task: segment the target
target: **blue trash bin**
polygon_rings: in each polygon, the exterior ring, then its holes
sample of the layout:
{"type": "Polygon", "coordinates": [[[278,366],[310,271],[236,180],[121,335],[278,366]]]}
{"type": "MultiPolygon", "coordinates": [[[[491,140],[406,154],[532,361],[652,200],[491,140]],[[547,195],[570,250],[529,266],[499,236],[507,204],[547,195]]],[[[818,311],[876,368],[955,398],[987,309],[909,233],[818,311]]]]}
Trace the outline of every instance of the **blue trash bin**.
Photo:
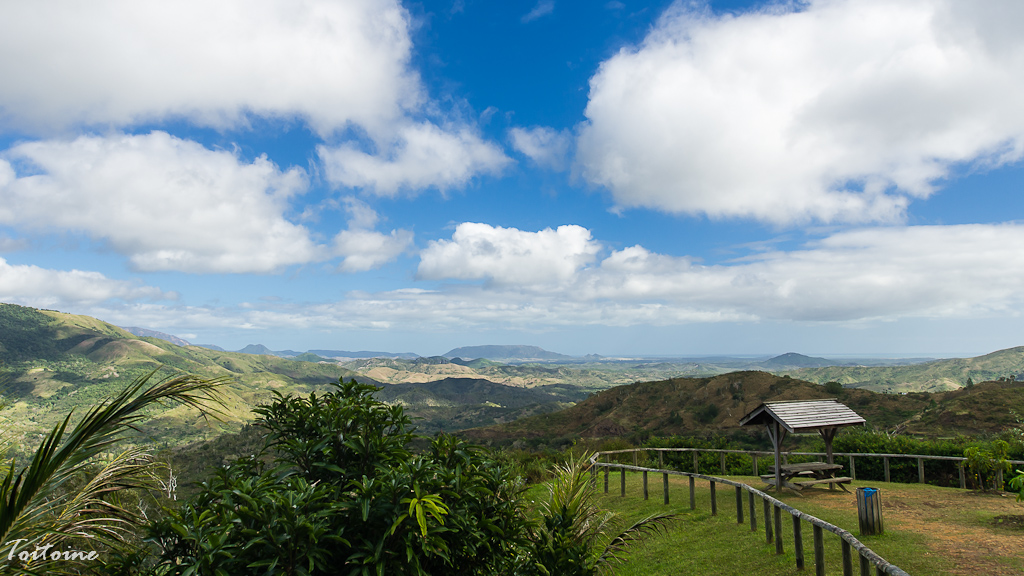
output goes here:
{"type": "Polygon", "coordinates": [[[877,488],[864,487],[856,489],[856,495],[860,533],[862,536],[883,534],[884,530],[880,492],[877,488]]]}

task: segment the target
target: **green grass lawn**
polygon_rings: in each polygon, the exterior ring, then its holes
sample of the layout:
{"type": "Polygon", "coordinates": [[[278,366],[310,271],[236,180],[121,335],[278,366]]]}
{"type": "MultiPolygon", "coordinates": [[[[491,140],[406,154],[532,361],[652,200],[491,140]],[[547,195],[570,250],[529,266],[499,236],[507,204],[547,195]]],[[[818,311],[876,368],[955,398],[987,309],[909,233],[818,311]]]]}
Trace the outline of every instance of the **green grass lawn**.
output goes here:
{"type": "MultiPolygon", "coordinates": [[[[811,523],[802,522],[805,570],[796,570],[792,518],[788,513],[782,513],[784,554],[776,555],[775,543],[767,543],[764,529],[763,504],[759,498],[755,499],[757,530],[752,533],[750,526],[748,495],[743,491],[744,523],[737,523],[734,487],[717,484],[718,516],[711,515],[709,482],[697,479],[696,484],[696,510],[690,510],[688,481],[686,477],[670,476],[670,508],[680,513],[680,519],[668,533],[653,538],[637,549],[613,573],[620,575],[754,575],[761,576],[814,574],[813,533],[811,523]]],[[[928,550],[925,535],[891,528],[886,531],[884,535],[860,538],[862,542],[878,554],[913,575],[938,576],[952,574],[953,562],[928,550]]],[[[643,500],[641,473],[627,473],[626,497],[620,497],[619,473],[612,471],[608,494],[603,494],[603,478],[599,475],[598,484],[601,505],[620,514],[623,524],[663,510],[662,475],[650,474],[648,501],[643,500]]],[[[859,534],[856,508],[852,495],[815,488],[813,495],[804,498],[784,494],[782,500],[793,507],[847,530],[855,535],[859,534]],[[848,500],[851,506],[836,506],[848,500]]],[[[842,574],[840,538],[824,531],[825,565],[827,574],[842,574]]],[[[729,477],[757,488],[762,485],[758,478],[729,477]]],[[[858,560],[854,550],[854,574],[860,574],[858,560]]],[[[885,483],[871,483],[880,486],[885,496],[885,483]]],[[[935,489],[924,485],[922,489],[935,489]]]]}

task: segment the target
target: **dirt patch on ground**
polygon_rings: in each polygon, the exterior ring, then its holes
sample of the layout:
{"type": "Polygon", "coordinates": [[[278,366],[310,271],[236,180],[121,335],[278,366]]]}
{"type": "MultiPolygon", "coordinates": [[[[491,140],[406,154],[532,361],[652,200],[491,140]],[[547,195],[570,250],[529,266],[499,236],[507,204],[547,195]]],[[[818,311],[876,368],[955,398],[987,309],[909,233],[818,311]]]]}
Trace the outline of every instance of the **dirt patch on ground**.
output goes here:
{"type": "MultiPolygon", "coordinates": [[[[993,576],[1020,576],[1024,570],[1024,505],[1016,501],[1014,493],[985,493],[943,488],[906,490],[895,484],[890,484],[882,489],[883,518],[887,529],[901,530],[919,533],[927,537],[928,547],[938,554],[953,561],[957,567],[951,573],[967,576],[982,574],[993,576]]],[[[834,494],[823,497],[807,494],[819,505],[829,508],[842,509],[856,506],[855,494],[847,494],[837,499],[834,494]]]]}
{"type": "Polygon", "coordinates": [[[993,520],[992,525],[995,527],[1018,529],[1024,531],[1024,515],[1015,515],[1011,516],[998,516],[993,520]]]}

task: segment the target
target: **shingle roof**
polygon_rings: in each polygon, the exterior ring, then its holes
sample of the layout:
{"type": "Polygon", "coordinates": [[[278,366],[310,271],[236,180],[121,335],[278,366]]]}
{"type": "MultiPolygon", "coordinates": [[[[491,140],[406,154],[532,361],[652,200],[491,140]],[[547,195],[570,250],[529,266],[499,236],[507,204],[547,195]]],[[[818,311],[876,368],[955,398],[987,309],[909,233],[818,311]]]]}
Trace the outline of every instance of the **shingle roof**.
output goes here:
{"type": "Polygon", "coordinates": [[[834,400],[811,400],[807,401],[775,402],[764,403],[741,419],[739,425],[764,424],[776,419],[790,433],[812,431],[824,428],[860,425],[865,424],[865,419],[846,406],[834,400]]]}

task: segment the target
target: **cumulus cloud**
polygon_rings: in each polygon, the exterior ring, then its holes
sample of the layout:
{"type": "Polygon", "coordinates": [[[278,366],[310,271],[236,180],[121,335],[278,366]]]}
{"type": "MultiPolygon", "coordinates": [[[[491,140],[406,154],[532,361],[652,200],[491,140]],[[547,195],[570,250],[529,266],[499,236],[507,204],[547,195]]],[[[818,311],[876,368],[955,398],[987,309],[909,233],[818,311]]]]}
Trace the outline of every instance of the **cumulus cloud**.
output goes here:
{"type": "Polygon", "coordinates": [[[548,127],[539,126],[528,128],[513,127],[508,133],[514,148],[531,159],[540,166],[556,170],[562,170],[566,168],[572,138],[567,130],[558,131],[548,127]]]}
{"type": "Polygon", "coordinates": [[[575,225],[563,225],[554,230],[549,228],[538,232],[530,232],[478,223],[463,223],[458,225],[451,239],[434,241],[422,251],[418,274],[423,279],[449,279],[468,280],[485,279],[498,285],[511,286],[540,286],[546,289],[570,281],[578,270],[594,260],[601,248],[600,244],[593,240],[589,230],[575,225]]]}
{"type": "Polygon", "coordinates": [[[709,266],[688,258],[655,253],[640,246],[622,248],[597,259],[598,246],[586,229],[570,226],[533,232],[462,223],[450,241],[435,242],[422,254],[421,275],[424,279],[479,281],[445,284],[433,289],[415,288],[375,292],[352,291],[336,302],[304,303],[269,301],[222,308],[135,303],[126,311],[93,309],[92,314],[128,325],[181,326],[194,331],[208,326],[247,329],[393,329],[429,333],[435,330],[512,329],[536,331],[593,326],[669,326],[693,323],[775,321],[817,324],[884,322],[910,318],[968,319],[1021,316],[1024,306],[1019,287],[1024,281],[1024,255],[1016,248],[1024,244],[1024,224],[900,227],[844,231],[813,242],[797,251],[769,253],[709,266]]]}
{"type": "Polygon", "coordinates": [[[418,76],[410,67],[409,15],[397,0],[224,0],[213,3],[197,0],[156,1],[96,0],[87,3],[59,0],[42,9],[32,3],[6,2],[0,5],[0,82],[0,119],[27,131],[46,131],[74,125],[125,125],[173,116],[216,127],[234,126],[245,121],[246,114],[304,119],[318,132],[326,135],[353,122],[371,131],[419,105],[424,99],[418,76]]]}
{"type": "Polygon", "coordinates": [[[581,273],[577,287],[580,298],[671,303],[708,311],[719,310],[756,318],[813,321],[852,321],[868,319],[911,317],[966,317],[1020,312],[1024,301],[1016,287],[1024,278],[1024,256],[1016,249],[1024,240],[1024,225],[964,225],[864,229],[837,233],[793,252],[772,252],[731,263],[707,266],[682,258],[654,254],[639,246],[614,252],[598,266],[581,273]]]}
{"type": "Polygon", "coordinates": [[[394,196],[404,191],[414,192],[431,186],[442,190],[463,186],[477,174],[498,174],[510,161],[498,146],[484,140],[468,126],[447,126],[442,128],[428,121],[417,123],[408,123],[398,130],[395,139],[379,143],[380,153],[375,155],[364,152],[350,142],[337,147],[319,146],[318,153],[325,167],[327,178],[333,183],[349,187],[364,188],[382,196],[394,196]]]}
{"type": "Polygon", "coordinates": [[[446,296],[465,303],[478,299],[488,314],[510,317],[528,310],[545,310],[535,318],[542,325],[565,322],[625,325],[724,320],[774,320],[840,322],[908,317],[963,317],[1020,314],[1024,299],[1017,288],[1024,280],[1024,255],[1016,248],[1024,244],[1024,226],[1014,224],[875,228],[840,232],[790,252],[770,252],[722,264],[705,265],[690,258],[653,253],[639,245],[614,251],[599,261],[596,256],[601,246],[584,227],[568,226],[533,233],[469,223],[460,225],[450,241],[433,242],[421,255],[420,276],[427,279],[486,280],[486,284],[464,287],[446,296]]]}
{"type": "Polygon", "coordinates": [[[263,156],[248,164],[230,152],[209,150],[198,144],[159,132],[144,135],[118,135],[22,143],[0,154],[0,223],[34,231],[77,231],[106,242],[116,251],[127,256],[137,269],[148,271],[173,270],[189,272],[271,272],[288,265],[319,260],[328,256],[324,247],[315,244],[305,228],[292,223],[282,215],[289,209],[289,199],[307,189],[305,173],[296,167],[283,172],[263,156]]]}
{"type": "Polygon", "coordinates": [[[602,64],[591,82],[590,96],[577,145],[578,170],[587,181],[607,188],[620,208],[639,207],[715,217],[749,217],[782,224],[812,220],[831,222],[900,221],[911,198],[927,197],[956,164],[969,163],[991,166],[1019,160],[1024,153],[1024,110],[1018,105],[1024,90],[1024,40],[1009,23],[1024,15],[1024,6],[1009,0],[980,4],[925,0],[812,0],[806,3],[783,4],[737,15],[716,15],[691,3],[678,2],[665,13],[639,47],[623,50],[602,64]]]}
{"type": "Polygon", "coordinates": [[[388,235],[375,230],[379,218],[376,212],[365,203],[350,197],[345,200],[346,208],[350,215],[349,228],[338,233],[334,240],[335,253],[344,259],[338,270],[345,272],[360,272],[378,268],[392,261],[411,248],[413,241],[413,232],[401,229],[393,229],[388,235]]]}
{"type": "Polygon", "coordinates": [[[98,272],[77,270],[68,271],[47,269],[32,265],[12,265],[0,257],[0,301],[47,308],[61,308],[102,303],[111,300],[127,301],[175,299],[178,295],[164,292],[158,288],[127,281],[111,279],[98,272]]]}

